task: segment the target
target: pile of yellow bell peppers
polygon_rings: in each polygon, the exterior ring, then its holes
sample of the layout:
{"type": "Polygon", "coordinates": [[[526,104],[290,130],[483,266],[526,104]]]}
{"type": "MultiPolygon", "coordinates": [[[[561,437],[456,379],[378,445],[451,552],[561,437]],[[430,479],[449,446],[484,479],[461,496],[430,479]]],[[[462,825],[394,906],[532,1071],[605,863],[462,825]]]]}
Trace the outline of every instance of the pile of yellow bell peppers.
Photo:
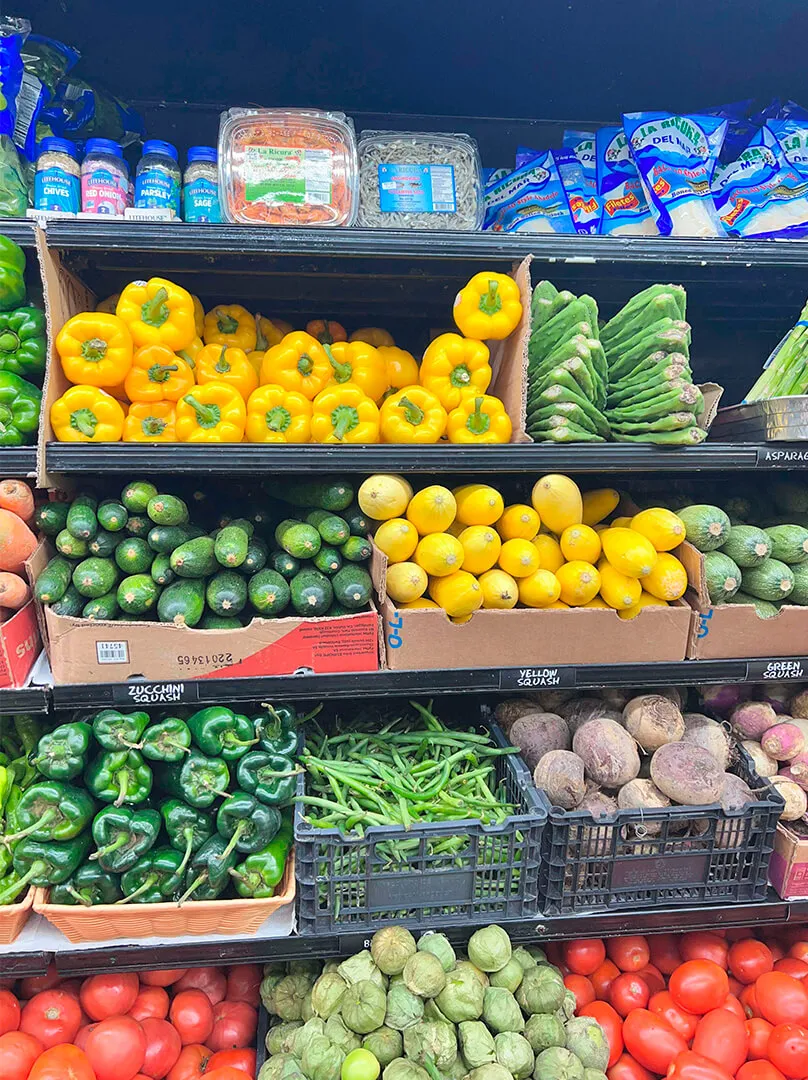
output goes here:
{"type": "Polygon", "coordinates": [[[461,334],[444,333],[430,343],[420,364],[382,328],[364,327],[349,335],[335,320],[313,320],[300,332],[280,320],[253,315],[240,305],[218,305],[205,314],[201,301],[183,288],[161,277],[127,285],[120,294],[66,321],[55,342],[64,375],[72,385],[51,407],[50,418],[56,439],[67,442],[374,443],[505,443],[511,439],[512,423],[501,401],[487,393],[492,374],[486,341],[505,339],[517,326],[523,312],[516,283],[507,275],[485,272],[475,275],[455,300],[454,317],[461,334]]]}

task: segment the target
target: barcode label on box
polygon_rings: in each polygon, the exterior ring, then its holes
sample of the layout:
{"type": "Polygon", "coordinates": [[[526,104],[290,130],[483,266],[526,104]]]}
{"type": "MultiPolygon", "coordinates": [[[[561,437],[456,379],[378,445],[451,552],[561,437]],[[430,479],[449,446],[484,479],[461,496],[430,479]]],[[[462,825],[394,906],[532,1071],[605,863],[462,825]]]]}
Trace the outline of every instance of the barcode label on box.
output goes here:
{"type": "Polygon", "coordinates": [[[120,664],[129,662],[128,642],[122,641],[97,641],[96,646],[97,662],[100,664],[120,664]]]}

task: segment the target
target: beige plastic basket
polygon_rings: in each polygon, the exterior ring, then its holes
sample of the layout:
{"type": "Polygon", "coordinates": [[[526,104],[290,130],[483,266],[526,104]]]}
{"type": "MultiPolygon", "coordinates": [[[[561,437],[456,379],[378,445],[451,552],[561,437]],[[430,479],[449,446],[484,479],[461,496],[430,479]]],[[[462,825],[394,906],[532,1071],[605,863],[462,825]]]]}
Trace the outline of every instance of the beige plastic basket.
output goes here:
{"type": "Polygon", "coordinates": [[[35,894],[39,891],[32,887],[18,904],[0,906],[0,944],[8,944],[14,941],[20,933],[33,909],[35,894]]]}

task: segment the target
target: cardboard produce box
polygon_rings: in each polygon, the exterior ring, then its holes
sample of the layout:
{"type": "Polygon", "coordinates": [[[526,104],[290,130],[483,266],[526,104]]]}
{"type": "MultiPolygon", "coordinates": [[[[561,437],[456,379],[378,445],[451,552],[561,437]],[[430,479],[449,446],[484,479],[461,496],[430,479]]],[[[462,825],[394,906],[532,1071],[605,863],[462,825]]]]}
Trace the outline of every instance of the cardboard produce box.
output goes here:
{"type": "Polygon", "coordinates": [[[808,829],[805,822],[778,822],[775,838],[774,849],[769,866],[769,880],[780,896],[787,900],[808,898],[808,829]]]}
{"type": "Polygon", "coordinates": [[[10,618],[0,624],[0,688],[18,688],[25,685],[29,674],[41,650],[42,645],[37,618],[36,603],[30,599],[21,609],[13,613],[10,618]]]}

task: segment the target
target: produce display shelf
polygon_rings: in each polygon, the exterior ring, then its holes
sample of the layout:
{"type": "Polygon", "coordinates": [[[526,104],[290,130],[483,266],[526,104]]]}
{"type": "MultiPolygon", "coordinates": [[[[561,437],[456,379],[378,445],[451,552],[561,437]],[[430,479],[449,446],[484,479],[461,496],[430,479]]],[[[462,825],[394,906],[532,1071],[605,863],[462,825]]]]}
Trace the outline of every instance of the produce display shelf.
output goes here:
{"type": "Polygon", "coordinates": [[[24,248],[31,248],[35,247],[35,224],[33,220],[23,219],[11,219],[3,218],[0,230],[5,237],[12,240],[24,248]]]}
{"type": "Polygon", "coordinates": [[[21,478],[32,477],[36,475],[36,461],[37,455],[35,447],[1,447],[0,452],[0,478],[21,478]]]}
{"type": "Polygon", "coordinates": [[[590,445],[514,444],[471,447],[459,445],[410,446],[402,445],[359,445],[355,446],[230,444],[217,446],[201,444],[86,444],[50,443],[45,450],[48,472],[70,474],[124,474],[139,470],[151,474],[255,474],[257,470],[298,475],[327,471],[366,475],[375,471],[435,473],[539,473],[549,470],[570,473],[698,472],[768,468],[808,468],[808,449],[805,444],[757,446],[753,444],[708,443],[698,447],[677,450],[638,445],[590,445]]]}
{"type": "Polygon", "coordinates": [[[50,705],[50,692],[48,687],[34,685],[22,688],[0,689],[0,716],[18,713],[47,713],[50,705]]]}

